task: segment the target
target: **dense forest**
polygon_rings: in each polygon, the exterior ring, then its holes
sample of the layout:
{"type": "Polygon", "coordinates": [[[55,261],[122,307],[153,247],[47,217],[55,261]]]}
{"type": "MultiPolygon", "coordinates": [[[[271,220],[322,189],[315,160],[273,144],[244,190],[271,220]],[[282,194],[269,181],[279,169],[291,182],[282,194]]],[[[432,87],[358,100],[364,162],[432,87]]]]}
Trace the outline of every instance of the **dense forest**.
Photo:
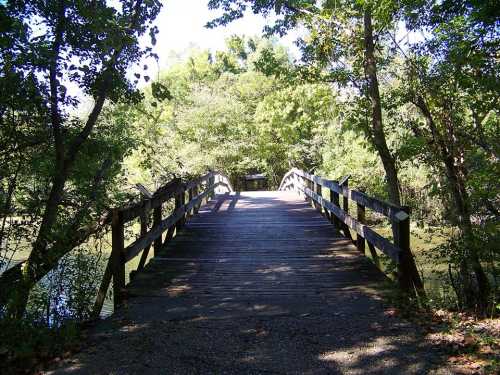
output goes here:
{"type": "Polygon", "coordinates": [[[500,311],[499,291],[500,241],[499,229],[500,131],[499,6],[493,1],[443,0],[274,1],[210,0],[208,7],[221,10],[221,17],[207,21],[207,28],[223,27],[250,11],[261,15],[277,14],[261,36],[236,35],[227,40],[226,49],[215,52],[196,48],[173,64],[150,76],[144,57],[153,57],[158,29],[153,23],[162,6],[160,1],[66,1],[59,0],[26,2],[9,0],[0,4],[0,270],[0,314],[4,335],[21,335],[88,320],[109,251],[109,238],[104,220],[109,209],[138,199],[139,193],[134,187],[138,182],[153,191],[176,176],[186,180],[212,169],[225,172],[237,188],[242,175],[265,172],[271,189],[276,189],[283,175],[293,166],[334,180],[350,174],[350,186],[387,201],[412,208],[412,248],[427,291],[426,307],[462,311],[481,316],[496,317],[500,311]],[[294,59],[278,38],[299,27],[304,35],[297,42],[302,57],[294,59]],[[151,41],[146,47],[138,42],[146,35],[151,41]],[[81,109],[83,103],[92,102],[87,114],[81,109]],[[130,74],[131,66],[142,69],[140,73],[130,74]]]}

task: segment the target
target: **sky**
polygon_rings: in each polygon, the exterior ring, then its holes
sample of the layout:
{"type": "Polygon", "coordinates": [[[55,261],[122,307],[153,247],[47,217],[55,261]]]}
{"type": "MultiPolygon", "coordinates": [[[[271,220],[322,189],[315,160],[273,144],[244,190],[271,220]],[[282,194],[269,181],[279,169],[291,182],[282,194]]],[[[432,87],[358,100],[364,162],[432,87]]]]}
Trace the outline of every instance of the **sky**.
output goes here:
{"type": "MultiPolygon", "coordinates": [[[[266,23],[272,22],[272,19],[266,19],[262,16],[247,12],[244,17],[228,25],[210,29],[204,28],[207,22],[218,16],[222,12],[209,10],[207,4],[208,0],[166,0],[160,13],[155,22],[159,29],[155,51],[159,56],[158,64],[161,70],[176,62],[175,55],[184,54],[191,48],[196,47],[203,49],[209,49],[213,52],[224,48],[225,40],[232,35],[246,35],[251,36],[260,35],[266,23]]],[[[293,42],[297,37],[297,33],[293,32],[280,40],[282,44],[288,47],[293,56],[298,57],[299,53],[293,42]]],[[[142,40],[145,45],[149,37],[142,40]]]]}

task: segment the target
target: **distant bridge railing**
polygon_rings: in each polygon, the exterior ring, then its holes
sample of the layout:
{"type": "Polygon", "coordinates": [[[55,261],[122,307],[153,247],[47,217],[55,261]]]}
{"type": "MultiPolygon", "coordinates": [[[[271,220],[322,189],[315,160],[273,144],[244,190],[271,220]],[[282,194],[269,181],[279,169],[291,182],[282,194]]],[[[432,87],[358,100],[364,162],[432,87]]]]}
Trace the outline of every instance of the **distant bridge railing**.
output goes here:
{"type": "Polygon", "coordinates": [[[113,300],[115,308],[123,303],[126,278],[125,266],[127,262],[134,258],[142,252],[137,271],[143,268],[147,259],[151,246],[156,254],[166,242],[174,236],[174,232],[182,227],[188,217],[197,213],[204,200],[210,199],[215,193],[215,189],[219,186],[225,187],[229,191],[233,191],[228,178],[219,172],[210,172],[201,177],[185,183],[178,178],[174,179],[158,189],[154,194],[126,207],[115,208],[111,210],[112,250],[98,292],[93,311],[94,317],[99,317],[112,279],[113,281],[113,300]],[[125,247],[125,224],[137,218],[140,220],[140,237],[125,247]],[[171,199],[175,200],[173,213],[162,219],[162,207],[171,199]],[[148,230],[151,210],[153,219],[151,228],[148,230]],[[166,230],[167,233],[164,242],[162,236],[166,230]]]}
{"type": "Polygon", "coordinates": [[[301,194],[307,199],[323,214],[329,219],[336,228],[342,230],[346,236],[354,242],[360,252],[365,253],[365,242],[367,243],[373,260],[378,267],[380,267],[378,255],[375,248],[377,248],[389,257],[398,265],[398,282],[403,290],[423,294],[423,286],[410,249],[410,211],[408,207],[395,205],[369,196],[360,191],[349,189],[348,184],[348,176],[339,182],[327,179],[293,168],[282,179],[279,190],[293,190],[301,194]],[[366,207],[388,218],[392,226],[394,240],[393,242],[378,233],[367,225],[365,213],[366,207]],[[357,218],[352,217],[349,213],[349,201],[355,202],[357,209],[357,218]],[[353,240],[349,228],[356,232],[356,241],[353,240]],[[326,200],[323,194],[323,187],[330,193],[326,200]],[[340,204],[340,195],[344,196],[341,208],[340,204]]]}

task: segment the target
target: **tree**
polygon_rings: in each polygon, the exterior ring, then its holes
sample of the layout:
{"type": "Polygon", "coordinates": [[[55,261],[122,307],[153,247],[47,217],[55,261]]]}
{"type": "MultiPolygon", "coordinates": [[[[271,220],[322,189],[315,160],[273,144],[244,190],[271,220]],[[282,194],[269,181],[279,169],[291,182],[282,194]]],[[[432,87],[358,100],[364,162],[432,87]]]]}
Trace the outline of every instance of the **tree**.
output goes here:
{"type": "MultiPolygon", "coordinates": [[[[156,0],[124,0],[119,2],[119,7],[108,6],[106,1],[84,1],[53,0],[41,2],[10,1],[0,6],[3,28],[1,37],[2,59],[1,85],[12,87],[12,91],[3,91],[0,111],[2,124],[8,122],[15,131],[27,130],[24,134],[34,134],[31,140],[46,142],[46,149],[54,155],[48,164],[49,185],[47,191],[42,193],[44,202],[39,222],[36,227],[36,235],[29,258],[22,264],[9,269],[0,276],[0,306],[4,306],[8,315],[18,317],[23,315],[31,288],[56,265],[59,259],[89,234],[85,225],[91,202],[81,204],[67,216],[68,211],[61,209],[67,196],[72,191],[67,182],[74,180],[75,167],[84,160],[82,156],[102,112],[105,102],[136,101],[141,97],[126,75],[129,66],[151,52],[151,48],[140,49],[138,38],[149,31],[153,44],[156,29],[150,25],[160,10],[161,4],[156,0]],[[70,110],[77,107],[80,101],[68,88],[71,84],[93,99],[93,106],[88,116],[82,120],[70,115],[70,110]],[[29,114],[34,107],[33,119],[25,121],[29,114]],[[27,92],[33,101],[22,101],[27,92]]],[[[105,159],[97,169],[88,187],[92,191],[97,191],[111,164],[110,159],[105,159]]]]}
{"type": "Polygon", "coordinates": [[[414,46],[407,57],[408,63],[402,92],[403,100],[413,104],[419,110],[422,120],[412,121],[414,136],[424,140],[425,147],[423,151],[428,163],[439,167],[447,188],[443,197],[448,203],[451,222],[459,228],[459,240],[454,242],[453,248],[457,254],[453,262],[457,264],[459,271],[455,289],[461,303],[467,307],[486,311],[490,300],[491,287],[482,265],[481,256],[487,244],[480,240],[473,223],[475,217],[498,216],[497,190],[493,187],[500,176],[498,168],[499,152],[499,126],[498,105],[500,98],[500,71],[496,55],[500,41],[498,29],[499,18],[494,13],[489,3],[462,1],[454,2],[419,1],[407,3],[404,9],[409,27],[415,29],[425,27],[432,33],[432,37],[414,46]],[[416,13],[416,6],[425,6],[430,12],[416,13]]]}
{"type": "Polygon", "coordinates": [[[334,121],[336,114],[335,98],[329,86],[324,84],[303,84],[299,83],[268,94],[259,104],[255,112],[256,128],[256,142],[259,146],[258,151],[259,157],[263,159],[267,174],[273,186],[278,186],[283,175],[292,167],[302,168],[306,170],[317,170],[322,164],[321,152],[325,142],[325,134],[334,121]]]}

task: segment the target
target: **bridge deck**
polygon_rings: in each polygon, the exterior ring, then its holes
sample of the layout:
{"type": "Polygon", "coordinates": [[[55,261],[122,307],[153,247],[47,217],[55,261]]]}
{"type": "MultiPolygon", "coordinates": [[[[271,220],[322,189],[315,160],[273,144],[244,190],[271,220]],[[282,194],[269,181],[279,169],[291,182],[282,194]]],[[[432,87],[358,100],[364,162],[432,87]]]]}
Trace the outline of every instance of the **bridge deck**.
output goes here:
{"type": "Polygon", "coordinates": [[[228,373],[345,373],[354,374],[377,373],[436,373],[440,357],[411,325],[392,315],[392,309],[383,304],[380,292],[385,277],[319,214],[293,192],[249,192],[222,196],[206,205],[162,251],[128,287],[129,295],[127,305],[101,324],[92,335],[92,346],[64,364],[57,373],[163,373],[167,374],[228,373]]]}

